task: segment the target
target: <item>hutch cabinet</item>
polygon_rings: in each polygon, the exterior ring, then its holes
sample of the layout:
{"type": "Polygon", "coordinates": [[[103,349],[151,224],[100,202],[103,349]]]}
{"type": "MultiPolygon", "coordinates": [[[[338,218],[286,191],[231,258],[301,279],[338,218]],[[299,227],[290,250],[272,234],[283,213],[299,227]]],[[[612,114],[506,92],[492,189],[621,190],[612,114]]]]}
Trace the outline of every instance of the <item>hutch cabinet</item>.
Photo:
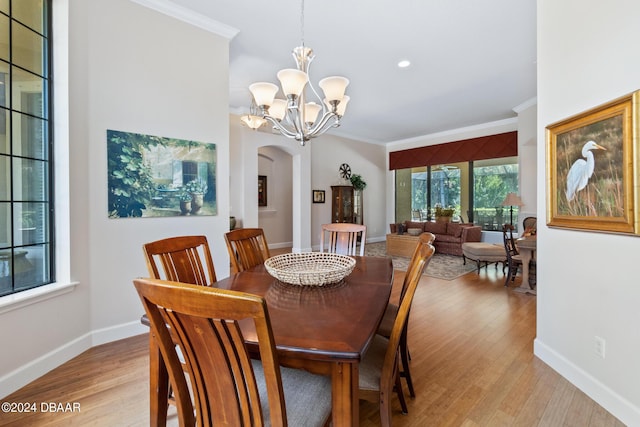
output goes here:
{"type": "Polygon", "coordinates": [[[350,223],[363,224],[363,203],[362,190],[356,190],[351,186],[341,185],[339,186],[332,186],[332,211],[331,222],[336,223],[350,223]]]}

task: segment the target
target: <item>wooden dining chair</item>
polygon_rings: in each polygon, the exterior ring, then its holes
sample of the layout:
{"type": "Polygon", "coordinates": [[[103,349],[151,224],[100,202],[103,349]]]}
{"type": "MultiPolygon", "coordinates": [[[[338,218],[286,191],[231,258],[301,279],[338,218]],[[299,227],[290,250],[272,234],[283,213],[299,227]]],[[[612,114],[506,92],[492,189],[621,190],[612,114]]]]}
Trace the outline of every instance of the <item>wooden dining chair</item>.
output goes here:
{"type": "Polygon", "coordinates": [[[150,277],[160,279],[175,281],[197,285],[210,286],[214,285],[217,280],[210,250],[206,236],[198,235],[194,236],[180,236],[167,238],[144,244],[143,249],[150,277]]]}
{"type": "Polygon", "coordinates": [[[328,423],[331,412],[331,377],[311,374],[303,370],[280,367],[266,302],[262,297],[241,292],[152,279],[135,279],[134,285],[150,320],[152,331],[156,336],[175,393],[178,421],[181,426],[243,425],[250,426],[322,426],[328,423]],[[239,323],[251,321],[257,335],[259,360],[251,360],[239,323]],[[174,343],[175,335],[185,358],[182,364],[174,343]]]}
{"type": "Polygon", "coordinates": [[[402,336],[406,334],[409,313],[416,289],[425,269],[433,256],[435,249],[426,239],[421,239],[417,245],[416,252],[407,270],[405,278],[406,287],[403,285],[403,293],[393,325],[390,336],[387,338],[379,334],[375,335],[369,348],[360,365],[359,385],[360,389],[360,398],[366,400],[379,403],[381,426],[386,427],[391,426],[391,410],[390,397],[395,387],[404,409],[403,396],[399,372],[399,355],[402,336]]]}
{"type": "Polygon", "coordinates": [[[523,223],[523,232],[530,231],[528,232],[532,232],[535,234],[537,226],[537,219],[538,218],[529,216],[529,217],[524,218],[523,223]]]}
{"type": "MultiPolygon", "coordinates": [[[[410,276],[408,271],[404,278],[398,304],[389,302],[379,326],[377,333],[387,338],[391,336],[393,325],[397,316],[398,310],[403,298],[409,283],[408,280],[410,276]]],[[[400,340],[400,351],[401,367],[400,376],[406,380],[410,396],[415,398],[415,391],[411,375],[409,362],[410,360],[410,354],[408,346],[408,321],[400,340]]],[[[425,232],[420,235],[418,243],[415,248],[408,266],[412,266],[417,262],[416,258],[420,256],[420,248],[423,243],[433,244],[435,239],[435,235],[429,232],[425,232]]]]}
{"type": "Polygon", "coordinates": [[[270,253],[263,230],[262,228],[245,228],[230,231],[224,235],[232,267],[237,272],[241,272],[260,264],[270,257],[270,253]]]}
{"type": "MultiPolygon", "coordinates": [[[[168,280],[204,286],[215,286],[217,279],[209,245],[206,236],[200,235],[193,236],[177,236],[158,240],[142,245],[148,271],[151,278],[168,280]]],[[[150,392],[152,421],[156,418],[161,426],[165,424],[168,404],[175,404],[171,387],[166,381],[166,374],[164,374],[164,366],[157,349],[150,352],[151,364],[160,367],[159,376],[151,375],[150,392]]],[[[141,318],[141,323],[149,326],[149,320],[145,312],[141,318]]],[[[150,337],[150,343],[153,343],[153,337],[150,337]]]]}
{"type": "Polygon", "coordinates": [[[513,235],[514,226],[510,224],[503,224],[503,240],[507,258],[507,274],[505,278],[505,286],[508,286],[509,282],[514,281],[520,266],[522,266],[522,258],[517,248],[513,235]]]}
{"type": "Polygon", "coordinates": [[[328,251],[326,252],[356,256],[354,255],[364,256],[366,236],[366,225],[347,223],[331,223],[322,225],[322,232],[320,242],[320,252],[328,251]],[[327,248],[325,248],[325,235],[328,235],[327,244],[327,248]],[[358,241],[360,242],[358,254],[358,241]]]}

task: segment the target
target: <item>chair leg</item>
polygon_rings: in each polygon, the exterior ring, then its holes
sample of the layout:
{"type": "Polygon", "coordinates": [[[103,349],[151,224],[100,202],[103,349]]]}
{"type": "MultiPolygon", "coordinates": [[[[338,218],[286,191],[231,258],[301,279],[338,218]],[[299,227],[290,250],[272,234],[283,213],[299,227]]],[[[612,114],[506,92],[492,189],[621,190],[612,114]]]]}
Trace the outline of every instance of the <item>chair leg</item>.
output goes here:
{"type": "Polygon", "coordinates": [[[397,394],[399,399],[403,415],[404,414],[408,414],[408,410],[401,384],[400,375],[396,375],[395,385],[396,391],[397,394]]]}
{"type": "Polygon", "coordinates": [[[406,381],[410,396],[415,399],[415,393],[412,381],[409,364],[410,358],[411,360],[407,340],[406,333],[403,333],[400,344],[400,353],[402,366],[402,370],[400,376],[404,377],[406,381]]]}
{"type": "MultiPolygon", "coordinates": [[[[512,264],[510,263],[508,263],[507,273],[505,277],[505,281],[504,286],[507,287],[508,287],[509,281],[512,275],[512,264]]],[[[504,267],[503,270],[504,272],[504,267]]]]}
{"type": "Polygon", "coordinates": [[[167,369],[161,355],[153,334],[149,333],[150,344],[150,426],[165,426],[167,417],[168,403],[170,388],[167,369]]]}

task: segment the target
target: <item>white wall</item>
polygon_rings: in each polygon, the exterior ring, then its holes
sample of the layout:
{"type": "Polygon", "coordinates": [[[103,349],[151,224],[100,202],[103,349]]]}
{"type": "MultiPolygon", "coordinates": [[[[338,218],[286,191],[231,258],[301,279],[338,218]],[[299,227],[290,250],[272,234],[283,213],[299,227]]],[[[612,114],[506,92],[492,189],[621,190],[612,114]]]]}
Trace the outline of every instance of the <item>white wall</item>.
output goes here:
{"type": "MultiPolygon", "coordinates": [[[[293,204],[293,216],[291,225],[293,230],[293,251],[306,251],[319,248],[321,224],[330,222],[331,214],[331,185],[342,184],[338,170],[341,163],[349,163],[353,172],[362,175],[367,185],[364,191],[364,221],[367,226],[367,241],[383,241],[388,226],[384,217],[386,201],[384,178],[386,153],[384,147],[368,143],[355,141],[332,135],[328,133],[313,139],[302,148],[298,142],[279,135],[261,131],[253,131],[240,125],[239,116],[231,115],[231,202],[234,216],[242,218],[243,225],[247,227],[257,226],[265,218],[263,213],[258,219],[257,201],[257,187],[254,180],[259,166],[257,155],[261,147],[276,147],[293,156],[292,181],[291,193],[293,204]],[[312,203],[312,190],[325,190],[325,204],[312,203]],[[300,243],[296,243],[296,233],[300,233],[300,243]]],[[[280,243],[268,239],[270,246],[283,247],[280,243]]]]}
{"type": "MultiPolygon", "coordinates": [[[[58,249],[70,248],[71,270],[70,279],[80,283],[72,292],[8,312],[0,315],[0,332],[6,347],[0,354],[0,396],[4,396],[91,346],[147,331],[139,322],[142,308],[132,285],[132,278],[147,275],[141,247],[144,242],[179,234],[206,234],[212,244],[213,256],[219,278],[228,275],[229,264],[223,237],[229,226],[228,79],[228,39],[151,10],[127,0],[70,0],[68,11],[69,58],[68,67],[69,91],[68,156],[70,179],[69,198],[70,228],[68,241],[62,233],[58,249]],[[215,143],[218,151],[218,215],[198,218],[108,219],[107,214],[107,182],[106,129],[112,129],[215,143]]],[[[56,165],[65,165],[66,158],[56,160],[56,165]]],[[[65,2],[56,0],[56,7],[65,2]]]]}
{"type": "MultiPolygon", "coordinates": [[[[545,220],[538,220],[538,294],[537,335],[534,348],[535,354],[628,425],[640,425],[640,370],[637,365],[640,352],[640,308],[640,288],[635,267],[640,251],[640,237],[554,229],[545,226],[545,220]],[[599,357],[595,352],[594,335],[606,339],[606,358],[599,357]]],[[[545,126],[636,90],[640,88],[640,57],[633,48],[635,41],[640,40],[640,2],[632,0],[615,0],[608,2],[589,2],[588,6],[581,0],[538,0],[538,165],[545,165],[545,126]]],[[[546,182],[545,167],[539,167],[537,176],[538,191],[538,218],[546,218],[545,186],[546,182]]]]}
{"type": "Polygon", "coordinates": [[[363,192],[363,215],[364,223],[367,227],[367,242],[384,241],[388,227],[384,215],[387,198],[385,187],[385,176],[386,150],[383,146],[351,140],[326,134],[311,142],[313,165],[312,176],[312,185],[314,190],[325,190],[325,204],[319,203],[312,204],[312,241],[314,249],[319,249],[320,245],[321,224],[331,223],[331,185],[351,185],[349,181],[343,180],[339,173],[340,164],[347,163],[350,167],[353,174],[360,174],[367,185],[363,192]]]}
{"type": "MultiPolygon", "coordinates": [[[[296,141],[268,132],[251,130],[241,125],[238,116],[230,115],[231,134],[230,173],[230,185],[231,203],[233,207],[233,215],[240,219],[243,227],[258,227],[260,223],[259,211],[257,204],[257,178],[259,167],[259,151],[266,147],[276,147],[291,156],[291,174],[290,178],[292,251],[297,252],[311,251],[311,231],[310,212],[311,186],[310,182],[311,172],[311,152],[308,146],[302,147],[296,141]]],[[[274,245],[279,246],[281,242],[274,242],[268,241],[270,246],[274,245]]]]}
{"type": "Polygon", "coordinates": [[[518,114],[518,153],[519,175],[519,194],[524,204],[519,210],[518,224],[521,224],[525,217],[532,216],[537,216],[537,184],[536,180],[537,174],[537,105],[536,100],[532,100],[519,108],[515,109],[518,114]]]}
{"type": "Polygon", "coordinates": [[[264,230],[266,239],[270,247],[275,248],[291,247],[293,235],[292,225],[293,221],[292,217],[293,201],[292,193],[293,189],[292,182],[292,159],[291,155],[276,147],[261,147],[258,151],[258,175],[263,175],[267,177],[267,207],[257,207],[259,218],[258,226],[264,230]]]}

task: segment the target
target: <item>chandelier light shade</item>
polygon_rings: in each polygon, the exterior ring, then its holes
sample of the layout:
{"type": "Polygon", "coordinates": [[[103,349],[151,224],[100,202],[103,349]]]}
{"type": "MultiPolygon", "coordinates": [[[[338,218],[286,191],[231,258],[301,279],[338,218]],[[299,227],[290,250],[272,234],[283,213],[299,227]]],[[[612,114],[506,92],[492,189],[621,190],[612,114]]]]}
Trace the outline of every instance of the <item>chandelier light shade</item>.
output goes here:
{"type": "Polygon", "coordinates": [[[248,127],[254,130],[258,129],[260,127],[266,123],[266,120],[260,117],[253,115],[246,115],[241,117],[241,121],[248,127]]]}
{"type": "MultiPolygon", "coordinates": [[[[263,82],[253,83],[249,87],[252,97],[250,113],[240,118],[244,124],[254,130],[268,122],[284,136],[297,140],[303,147],[311,138],[321,135],[329,129],[340,125],[340,120],[345,112],[349,97],[344,94],[349,83],[347,78],[339,76],[332,76],[322,79],[318,84],[322,90],[324,98],[320,97],[309,81],[309,66],[314,58],[312,49],[304,46],[304,40],[302,45],[294,48],[293,53],[297,68],[282,69],[277,73],[277,77],[280,82],[280,88],[273,83],[263,82]],[[307,89],[314,95],[318,102],[307,102],[307,89]],[[280,89],[285,99],[275,97],[280,89]]],[[[302,6],[302,23],[304,16],[304,0],[302,6]]]]}
{"type": "Polygon", "coordinates": [[[276,94],[279,89],[277,85],[271,83],[263,82],[258,83],[254,83],[251,85],[249,87],[256,104],[260,106],[270,107],[272,104],[276,94]]]}

